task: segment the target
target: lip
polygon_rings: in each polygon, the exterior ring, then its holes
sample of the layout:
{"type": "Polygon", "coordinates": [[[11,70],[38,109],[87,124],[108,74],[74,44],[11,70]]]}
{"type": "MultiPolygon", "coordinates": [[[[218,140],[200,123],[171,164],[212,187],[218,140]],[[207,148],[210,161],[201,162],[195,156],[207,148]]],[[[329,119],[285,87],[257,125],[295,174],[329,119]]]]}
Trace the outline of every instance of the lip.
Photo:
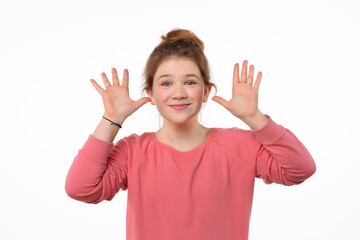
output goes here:
{"type": "Polygon", "coordinates": [[[188,107],[190,104],[174,104],[169,106],[176,110],[182,110],[188,107]]]}

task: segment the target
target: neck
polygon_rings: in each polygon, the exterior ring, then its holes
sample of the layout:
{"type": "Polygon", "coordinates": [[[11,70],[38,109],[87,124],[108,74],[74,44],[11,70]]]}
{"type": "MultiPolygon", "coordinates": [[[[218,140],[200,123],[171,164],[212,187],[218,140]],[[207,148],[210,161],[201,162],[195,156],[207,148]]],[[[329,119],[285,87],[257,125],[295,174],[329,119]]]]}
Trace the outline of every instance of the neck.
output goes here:
{"type": "Polygon", "coordinates": [[[164,119],[163,127],[158,131],[158,135],[162,136],[163,140],[165,138],[169,141],[178,144],[192,142],[192,141],[197,139],[201,136],[203,136],[205,131],[206,131],[206,128],[200,124],[197,120],[197,118],[195,118],[191,121],[187,122],[183,124],[179,124],[167,121],[168,120],[164,119]]]}

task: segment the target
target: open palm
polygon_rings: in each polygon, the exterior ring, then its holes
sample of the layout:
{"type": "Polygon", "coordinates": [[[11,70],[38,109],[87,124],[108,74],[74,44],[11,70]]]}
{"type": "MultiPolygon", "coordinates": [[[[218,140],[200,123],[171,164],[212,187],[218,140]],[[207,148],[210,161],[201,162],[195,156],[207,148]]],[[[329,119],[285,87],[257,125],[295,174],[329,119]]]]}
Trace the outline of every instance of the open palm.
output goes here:
{"type": "Polygon", "coordinates": [[[233,114],[235,116],[241,119],[255,116],[255,115],[258,110],[258,96],[260,81],[261,83],[262,72],[259,72],[256,79],[255,84],[253,84],[254,70],[254,65],[250,65],[249,70],[249,74],[247,74],[247,70],[248,60],[244,60],[242,68],[240,79],[239,76],[239,65],[237,62],[234,67],[233,77],[232,98],[228,101],[218,96],[214,96],[212,99],[220,104],[233,114]]]}
{"type": "Polygon", "coordinates": [[[152,100],[148,97],[144,97],[136,101],[132,100],[129,96],[129,74],[127,69],[124,70],[122,84],[120,84],[116,69],[112,67],[112,76],[113,86],[109,81],[105,73],[101,73],[105,89],[101,88],[94,79],[90,80],[92,84],[102,97],[105,110],[105,116],[116,122],[121,123],[129,116],[144,104],[152,100]]]}

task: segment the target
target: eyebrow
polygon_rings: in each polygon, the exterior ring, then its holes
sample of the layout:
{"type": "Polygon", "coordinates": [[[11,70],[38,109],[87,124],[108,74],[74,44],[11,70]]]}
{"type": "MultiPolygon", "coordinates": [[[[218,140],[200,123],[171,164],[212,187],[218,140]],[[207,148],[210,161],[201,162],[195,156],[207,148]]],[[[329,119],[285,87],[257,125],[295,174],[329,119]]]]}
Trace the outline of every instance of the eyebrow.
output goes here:
{"type": "MultiPolygon", "coordinates": [[[[165,74],[160,76],[156,79],[158,80],[163,77],[173,77],[174,75],[169,74],[165,74]]],[[[188,77],[195,77],[199,79],[200,79],[197,75],[193,74],[187,74],[183,76],[188,77]]]]}

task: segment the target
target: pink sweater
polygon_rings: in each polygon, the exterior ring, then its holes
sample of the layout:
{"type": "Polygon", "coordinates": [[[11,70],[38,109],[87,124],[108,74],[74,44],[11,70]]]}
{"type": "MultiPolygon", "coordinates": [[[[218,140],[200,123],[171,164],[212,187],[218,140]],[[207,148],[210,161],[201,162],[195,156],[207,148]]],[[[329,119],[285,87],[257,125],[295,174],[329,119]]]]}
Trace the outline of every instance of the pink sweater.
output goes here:
{"type": "Polygon", "coordinates": [[[158,141],[153,132],[147,132],[140,135],[133,134],[118,141],[115,145],[99,140],[91,135],[75,158],[67,175],[65,190],[71,198],[88,203],[98,203],[104,200],[111,200],[120,189],[128,191],[126,226],[127,240],[247,240],[251,212],[255,177],[262,178],[265,183],[279,183],[287,186],[301,183],[315,172],[316,166],[309,152],[291,131],[276,123],[267,115],[269,119],[266,125],[258,130],[252,130],[213,128],[207,139],[199,146],[187,152],[179,151],[158,141]]]}

